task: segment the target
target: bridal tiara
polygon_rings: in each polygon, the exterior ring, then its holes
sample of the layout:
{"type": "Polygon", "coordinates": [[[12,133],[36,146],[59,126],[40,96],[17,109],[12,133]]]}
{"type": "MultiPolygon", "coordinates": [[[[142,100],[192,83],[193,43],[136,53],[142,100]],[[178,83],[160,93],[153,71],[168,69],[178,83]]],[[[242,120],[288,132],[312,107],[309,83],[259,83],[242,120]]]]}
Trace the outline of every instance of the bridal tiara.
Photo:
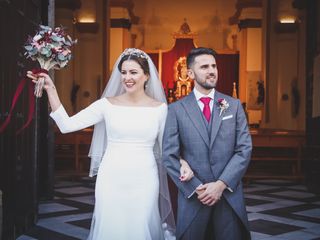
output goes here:
{"type": "Polygon", "coordinates": [[[121,58],[128,55],[132,55],[137,57],[142,58],[148,59],[148,57],[146,53],[139,49],[133,48],[128,48],[126,49],[125,49],[121,55],[121,58]]]}

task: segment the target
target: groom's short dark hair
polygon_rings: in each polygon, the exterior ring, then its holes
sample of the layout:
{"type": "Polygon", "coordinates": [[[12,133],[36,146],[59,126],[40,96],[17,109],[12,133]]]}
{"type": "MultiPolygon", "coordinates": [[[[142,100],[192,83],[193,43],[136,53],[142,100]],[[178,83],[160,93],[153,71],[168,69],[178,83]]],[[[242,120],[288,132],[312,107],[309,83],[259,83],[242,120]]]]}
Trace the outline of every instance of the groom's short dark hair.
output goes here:
{"type": "Polygon", "coordinates": [[[192,48],[187,57],[187,67],[190,68],[191,68],[191,66],[194,62],[195,58],[200,55],[213,55],[211,56],[216,57],[217,54],[213,49],[209,48],[200,47],[196,48],[192,48]]]}

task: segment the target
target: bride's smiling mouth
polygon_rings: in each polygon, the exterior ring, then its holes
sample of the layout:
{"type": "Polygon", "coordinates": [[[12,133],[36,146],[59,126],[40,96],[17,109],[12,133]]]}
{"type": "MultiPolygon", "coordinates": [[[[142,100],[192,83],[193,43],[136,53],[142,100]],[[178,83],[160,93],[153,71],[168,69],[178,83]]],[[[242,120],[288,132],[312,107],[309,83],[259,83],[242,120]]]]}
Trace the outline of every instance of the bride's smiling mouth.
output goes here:
{"type": "Polygon", "coordinates": [[[135,82],[131,81],[126,81],[128,82],[124,82],[125,86],[128,88],[130,88],[134,86],[135,84],[135,82]]]}

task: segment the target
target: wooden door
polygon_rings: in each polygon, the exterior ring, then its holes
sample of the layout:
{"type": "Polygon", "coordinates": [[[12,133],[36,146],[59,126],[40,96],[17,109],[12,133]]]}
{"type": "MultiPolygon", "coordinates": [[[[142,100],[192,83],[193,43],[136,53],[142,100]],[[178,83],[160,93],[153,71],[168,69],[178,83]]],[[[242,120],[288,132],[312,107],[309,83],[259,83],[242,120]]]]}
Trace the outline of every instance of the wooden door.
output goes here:
{"type": "MultiPolygon", "coordinates": [[[[14,239],[25,231],[34,224],[37,219],[37,210],[39,194],[39,166],[43,165],[39,159],[47,159],[47,143],[46,138],[48,118],[47,111],[47,103],[45,97],[36,103],[36,107],[37,113],[34,118],[32,124],[19,135],[16,135],[16,131],[20,128],[27,119],[29,102],[27,89],[25,89],[20,97],[9,125],[6,131],[0,134],[0,148],[1,152],[0,165],[0,186],[3,193],[3,214],[2,239],[14,239]]],[[[27,70],[36,67],[35,63],[25,59],[23,46],[28,35],[34,35],[39,23],[46,24],[48,4],[48,0],[0,0],[0,109],[0,122],[3,122],[10,108],[15,89],[27,70]]]]}

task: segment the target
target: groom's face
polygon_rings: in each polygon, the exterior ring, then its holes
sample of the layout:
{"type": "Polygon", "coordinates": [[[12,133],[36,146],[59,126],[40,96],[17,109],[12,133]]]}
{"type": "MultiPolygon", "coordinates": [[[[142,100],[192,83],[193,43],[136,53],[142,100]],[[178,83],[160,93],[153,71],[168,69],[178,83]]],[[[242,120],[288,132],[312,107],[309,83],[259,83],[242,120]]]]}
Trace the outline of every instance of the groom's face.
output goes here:
{"type": "Polygon", "coordinates": [[[191,66],[188,73],[189,77],[195,80],[195,86],[199,88],[203,88],[205,90],[209,90],[216,87],[216,86],[218,79],[218,72],[215,58],[211,55],[205,54],[204,55],[200,55],[195,58],[194,62],[191,66]]]}

